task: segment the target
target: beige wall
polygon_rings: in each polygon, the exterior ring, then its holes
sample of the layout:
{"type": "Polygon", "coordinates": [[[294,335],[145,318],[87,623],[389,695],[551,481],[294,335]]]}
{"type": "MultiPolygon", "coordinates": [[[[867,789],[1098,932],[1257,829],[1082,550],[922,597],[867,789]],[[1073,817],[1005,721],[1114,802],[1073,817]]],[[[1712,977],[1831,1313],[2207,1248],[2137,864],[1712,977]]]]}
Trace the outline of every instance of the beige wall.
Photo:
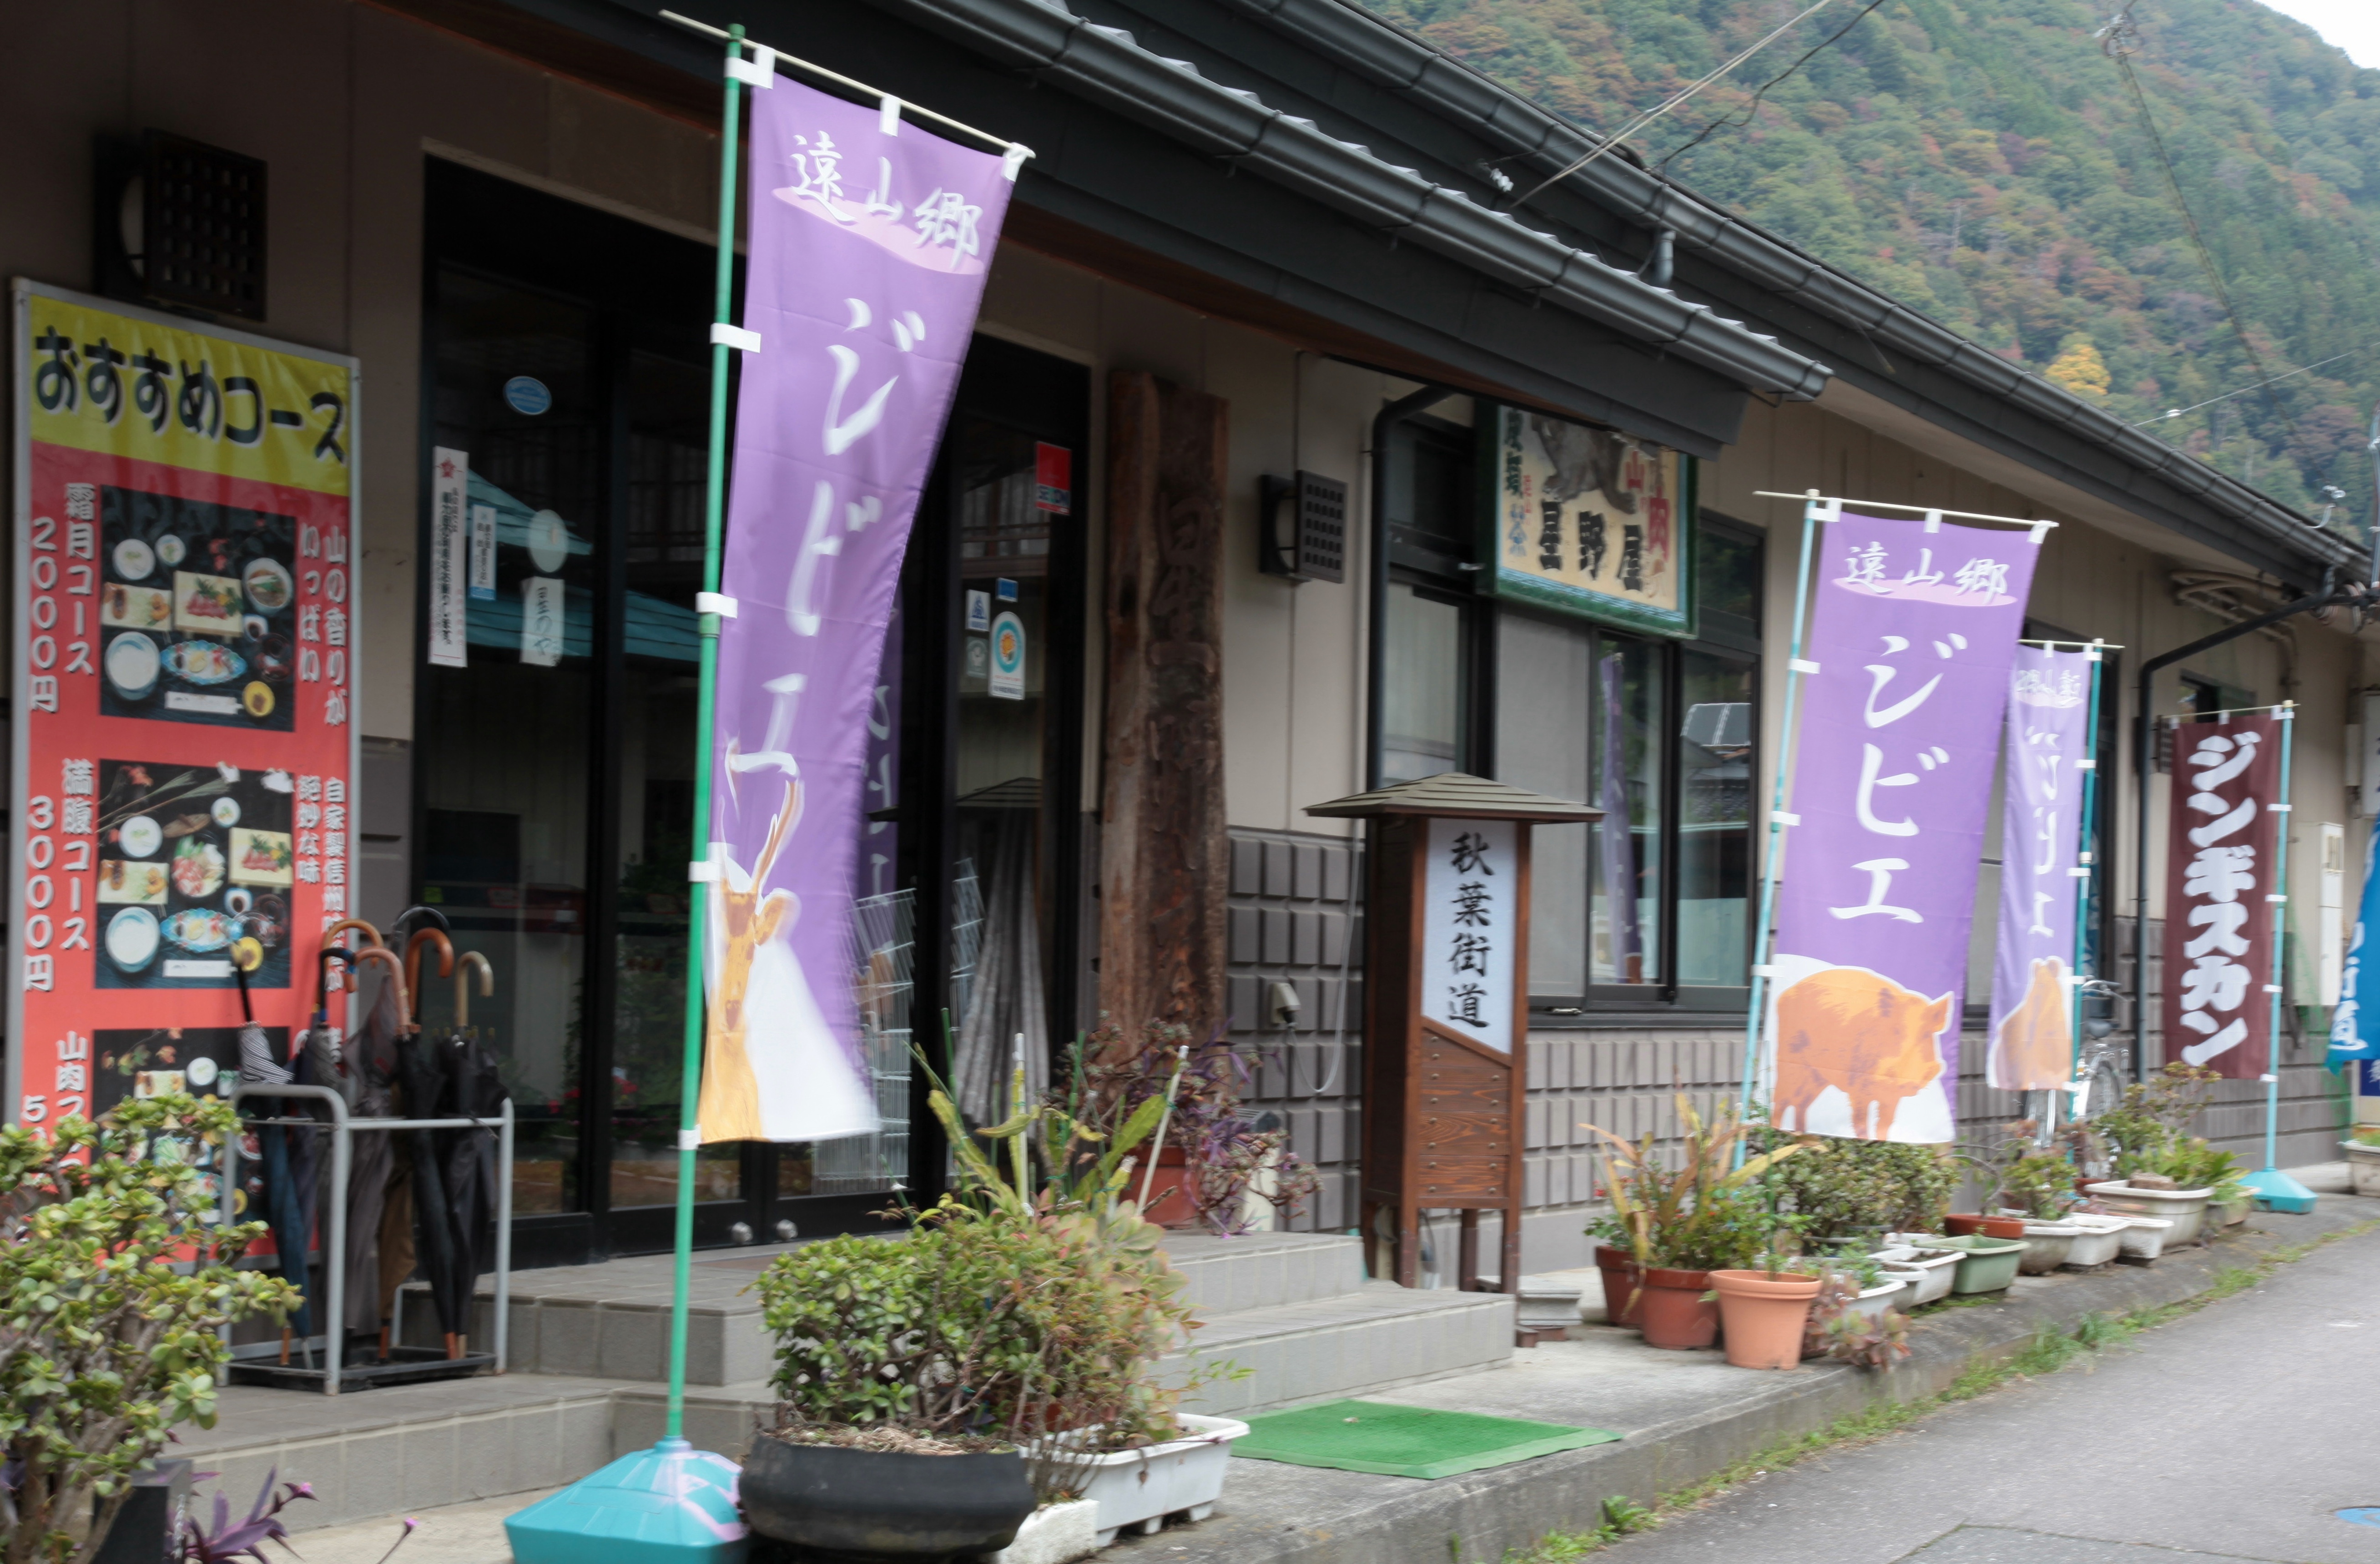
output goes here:
{"type": "MultiPolygon", "coordinates": [[[[1103,517],[1105,377],[1110,370],[1145,370],[1222,398],[1230,404],[1225,557],[1224,723],[1227,813],[1232,826],[1346,835],[1349,822],[1312,819],[1302,810],[1363,786],[1366,546],[1356,518],[1369,516],[1369,421],[1384,399],[1409,388],[1403,382],[1299,350],[1287,342],[1208,316],[1009,244],[995,259],[983,309],[982,331],[1085,363],[1095,370],[1092,451],[1087,461],[1089,503],[1076,512],[1080,524],[1097,527],[1103,517]],[[1349,481],[1351,528],[1345,582],[1294,585],[1262,574],[1257,566],[1258,477],[1303,467],[1349,481]]],[[[1088,539],[1089,577],[1085,800],[1091,808],[1098,797],[1102,539],[1088,539]]]]}
{"type": "Polygon", "coordinates": [[[0,63],[0,107],[9,155],[0,164],[0,273],[90,290],[92,139],[160,127],[267,161],[269,170],[268,320],[246,328],[360,359],[358,513],[365,562],[358,585],[358,728],[367,736],[411,737],[419,394],[423,161],[429,149],[688,234],[708,235],[716,196],[715,137],[385,11],[336,0],[90,0],[70,6],[18,2],[0,13],[9,49],[0,63]]]}

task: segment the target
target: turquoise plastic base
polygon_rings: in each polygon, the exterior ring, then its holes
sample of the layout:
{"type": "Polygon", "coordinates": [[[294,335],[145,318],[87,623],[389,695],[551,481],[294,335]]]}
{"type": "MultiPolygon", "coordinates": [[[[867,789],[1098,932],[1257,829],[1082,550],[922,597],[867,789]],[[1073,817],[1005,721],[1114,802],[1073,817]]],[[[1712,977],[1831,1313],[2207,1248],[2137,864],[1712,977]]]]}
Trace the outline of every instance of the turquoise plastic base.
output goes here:
{"type": "Polygon", "coordinates": [[[2297,1181],[2277,1169],[2267,1169],[2245,1175],[2243,1181],[2254,1193],[2257,1205],[2263,1208],[2283,1213],[2304,1214],[2314,1209],[2316,1195],[2297,1181]]]}
{"type": "Polygon", "coordinates": [[[632,1453],[506,1519],[505,1526],[516,1564],[743,1564],[749,1535],[736,1501],[740,1467],[721,1455],[696,1450],[684,1438],[665,1438],[650,1449],[632,1453]]]}

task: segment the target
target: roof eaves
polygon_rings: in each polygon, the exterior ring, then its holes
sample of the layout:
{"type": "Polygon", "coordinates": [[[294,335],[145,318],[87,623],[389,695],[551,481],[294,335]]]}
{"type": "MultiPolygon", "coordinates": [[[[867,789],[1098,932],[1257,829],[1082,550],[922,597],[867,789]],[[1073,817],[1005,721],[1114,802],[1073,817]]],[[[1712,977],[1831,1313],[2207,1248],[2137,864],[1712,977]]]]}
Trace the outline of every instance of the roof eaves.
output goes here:
{"type": "MultiPolygon", "coordinates": [[[[2272,498],[2109,415],[2077,395],[1998,356],[1774,236],[1618,157],[1603,157],[1575,175],[1598,203],[1630,220],[1672,230],[1681,245],[1704,251],[1726,269],[1833,320],[1854,326],[1885,346],[2009,401],[2228,513],[2320,564],[2360,564],[2362,552],[2347,540],[2316,528],[2272,498]]],[[[1598,139],[1486,76],[1344,0],[1222,0],[1378,84],[1398,91],[1552,172],[1594,151],[1598,139]]]]}
{"type": "MultiPolygon", "coordinates": [[[[1129,31],[1091,23],[1046,0],[876,0],[879,6],[1162,132],[1202,154],[1230,161],[1383,233],[1458,261],[1507,286],[1524,291],[1755,389],[1800,400],[1815,398],[1831,376],[1831,370],[1765,335],[1475,201],[1465,192],[1444,187],[1264,103],[1255,93],[1217,84],[1186,61],[1167,59],[1140,45],[1129,31]]],[[[1502,112],[1507,105],[1473,90],[1480,112],[1502,112]]],[[[1369,66],[1379,70],[1392,55],[1383,52],[1369,66]]]]}

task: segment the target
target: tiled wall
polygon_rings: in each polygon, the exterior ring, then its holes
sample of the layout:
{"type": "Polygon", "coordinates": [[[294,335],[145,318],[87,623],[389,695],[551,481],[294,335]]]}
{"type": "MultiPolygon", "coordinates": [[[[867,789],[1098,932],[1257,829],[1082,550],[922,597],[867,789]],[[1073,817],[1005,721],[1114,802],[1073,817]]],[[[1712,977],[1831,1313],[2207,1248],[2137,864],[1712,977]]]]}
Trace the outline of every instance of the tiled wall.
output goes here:
{"type": "MultiPolygon", "coordinates": [[[[1342,1231],[1356,1222],[1354,1165],[1359,1148],[1362,1002],[1360,849],[1335,838],[1239,830],[1232,830],[1229,954],[1233,1042],[1257,1063],[1251,1110],[1283,1115],[1293,1149],[1321,1169],[1322,1193],[1290,1226],[1300,1231],[1342,1231]],[[1302,1002],[1297,1022],[1285,1031],[1267,1022],[1268,988],[1276,978],[1293,984],[1302,1002]]],[[[1729,1017],[1702,1020],[1633,1019],[1534,1033],[1530,1040],[1524,1266],[1534,1271],[1585,1264],[1590,1252],[1580,1230],[1597,1196],[1595,1125],[1633,1141],[1649,1132],[1667,1142],[1678,1134],[1675,1097],[1682,1090],[1701,1113],[1733,1097],[1741,1083],[1744,1034],[1729,1017]]],[[[2280,1163],[2283,1167],[2335,1158],[2338,1112],[2318,1032],[2283,1039],[2280,1163]]],[[[1998,1126],[2014,1122],[2026,1111],[2019,1096],[1985,1085],[1985,1039],[1979,1027],[1963,1035],[1958,1108],[1961,1141],[1977,1148],[1998,1142],[1998,1126]]],[[[2242,1081],[2221,1085],[2199,1129],[2252,1167],[2263,1164],[2263,1086],[2242,1081]]],[[[2151,922],[2152,983],[2157,979],[2160,925],[2151,922]]],[[[2129,1027],[2129,1009],[2118,1004],[2118,1029],[2129,1027]]],[[[2119,952],[2128,973],[2130,937],[2125,931],[2119,952]]],[[[2151,1057],[2161,1044],[2152,1014],[2151,1057]]]]}

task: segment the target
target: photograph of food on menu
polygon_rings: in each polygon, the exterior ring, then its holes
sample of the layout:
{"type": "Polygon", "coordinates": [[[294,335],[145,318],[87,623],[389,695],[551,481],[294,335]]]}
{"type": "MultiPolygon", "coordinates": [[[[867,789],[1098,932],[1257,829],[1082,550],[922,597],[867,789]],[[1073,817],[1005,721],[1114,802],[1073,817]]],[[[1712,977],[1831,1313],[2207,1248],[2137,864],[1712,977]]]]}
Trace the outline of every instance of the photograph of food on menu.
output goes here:
{"type": "MultiPolygon", "coordinates": [[[[228,1097],[240,1080],[238,1028],[160,1027],[97,1030],[91,1040],[90,1113],[102,1114],[128,1099],[181,1091],[199,1097],[228,1097]]],[[[156,1159],[188,1159],[202,1172],[200,1193],[200,1220],[206,1220],[221,1198],[215,1178],[217,1149],[203,1144],[167,1143],[162,1138],[152,1143],[150,1155],[156,1159]]],[[[265,1027],[266,1041],[278,1060],[289,1057],[290,1035],[286,1027],[265,1027]]],[[[259,1192],[252,1188],[234,1192],[234,1217],[243,1217],[259,1192]]],[[[244,1151],[244,1170],[252,1171],[261,1154],[252,1146],[244,1151]]]]}
{"type": "Polygon", "coordinates": [[[296,524],[291,516],[110,486],[102,486],[101,714],[283,732],[293,729],[296,654],[296,524]]]}
{"type": "Polygon", "coordinates": [[[231,955],[235,941],[253,938],[263,953],[262,964],[247,977],[250,988],[286,988],[290,983],[293,778],[285,771],[103,759],[99,766],[97,902],[106,910],[97,921],[96,986],[104,988],[230,988],[237,984],[231,955]]]}

